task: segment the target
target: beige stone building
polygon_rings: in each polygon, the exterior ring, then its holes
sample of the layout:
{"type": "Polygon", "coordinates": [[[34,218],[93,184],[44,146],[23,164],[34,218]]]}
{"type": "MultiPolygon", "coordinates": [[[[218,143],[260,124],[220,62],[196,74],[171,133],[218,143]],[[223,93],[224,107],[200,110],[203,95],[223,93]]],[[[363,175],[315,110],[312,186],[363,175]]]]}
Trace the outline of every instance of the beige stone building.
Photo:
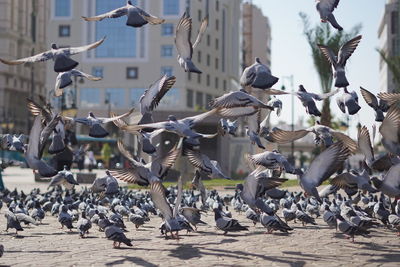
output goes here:
{"type": "MultiPolygon", "coordinates": [[[[379,40],[380,44],[379,47],[385,51],[388,56],[400,56],[400,16],[399,12],[400,8],[400,0],[387,0],[384,13],[381,22],[378,33],[379,40]]],[[[380,91],[385,92],[392,92],[396,89],[393,80],[392,74],[389,70],[386,63],[380,58],[380,66],[379,64],[380,72],[380,91]]]]}
{"type": "MultiPolygon", "coordinates": [[[[72,57],[80,63],[77,69],[103,78],[100,82],[85,81],[76,83],[77,91],[78,116],[86,116],[89,110],[100,116],[107,115],[110,109],[117,113],[125,112],[132,106],[138,107],[138,101],[146,88],[165,73],[176,76],[177,80],[174,86],[164,98],[154,114],[154,118],[158,121],[165,120],[170,113],[180,118],[195,114],[206,109],[210,100],[232,90],[237,90],[241,69],[241,0],[154,0],[150,1],[140,0],[131,1],[152,14],[167,20],[161,25],[146,25],[140,28],[133,28],[125,25],[126,17],[115,19],[107,19],[97,22],[86,22],[80,16],[92,16],[112,10],[125,4],[126,0],[87,0],[83,1],[61,0],[51,0],[50,22],[47,28],[48,39],[62,46],[78,46],[90,43],[107,35],[105,42],[98,49],[72,57]],[[176,59],[177,54],[174,42],[175,28],[180,18],[186,10],[193,20],[192,39],[194,43],[202,19],[209,14],[209,26],[199,46],[194,50],[193,61],[203,74],[187,74],[179,66],[176,59]]],[[[218,138],[204,141],[202,149],[216,159],[221,159],[226,150],[226,139],[218,138]],[[216,155],[214,147],[218,147],[216,155]]],[[[202,133],[216,132],[217,119],[211,118],[197,127],[202,133]]],[[[48,63],[46,84],[48,91],[54,87],[56,75],[52,70],[52,65],[48,63]]],[[[67,108],[72,103],[74,90],[65,93],[67,108]]],[[[87,129],[78,125],[78,134],[87,134],[87,129]]],[[[161,139],[169,138],[166,133],[161,139]]]]}
{"type": "MultiPolygon", "coordinates": [[[[0,57],[6,59],[14,59],[27,57],[42,52],[49,49],[49,45],[46,38],[46,29],[48,18],[47,10],[49,9],[49,0],[0,0],[0,57]]],[[[0,132],[29,133],[29,120],[28,111],[26,108],[26,97],[46,96],[45,80],[46,74],[46,63],[38,63],[13,66],[0,64],[0,132]]]]}

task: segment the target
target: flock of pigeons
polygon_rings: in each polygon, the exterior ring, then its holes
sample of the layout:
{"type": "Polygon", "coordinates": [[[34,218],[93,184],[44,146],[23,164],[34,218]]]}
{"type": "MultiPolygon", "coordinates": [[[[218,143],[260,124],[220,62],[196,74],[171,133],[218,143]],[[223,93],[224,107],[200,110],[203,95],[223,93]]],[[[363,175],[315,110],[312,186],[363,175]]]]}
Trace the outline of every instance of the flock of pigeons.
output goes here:
{"type": "MultiPolygon", "coordinates": [[[[382,144],[388,153],[379,156],[375,155],[373,147],[376,131],[374,126],[372,138],[366,126],[359,128],[357,142],[341,132],[319,124],[318,119],[313,127],[296,131],[285,131],[278,128],[269,129],[267,125],[269,117],[274,109],[279,117],[283,103],[274,96],[266,103],[249,93],[249,87],[269,95],[281,95],[287,93],[270,88],[279,80],[271,74],[270,69],[256,58],[255,63],[245,69],[240,80],[243,89],[225,94],[211,101],[211,110],[195,116],[179,119],[171,114],[166,121],[154,122],[152,113],[168,90],[174,85],[177,78],[165,75],[151,85],[140,98],[140,110],[142,117],[138,124],[130,125],[125,120],[134,110],[121,115],[110,114],[110,118],[100,118],[90,112],[87,118],[69,118],[55,112],[49,104],[28,100],[28,108],[35,117],[27,145],[23,135],[3,135],[2,147],[24,153],[28,166],[43,177],[52,177],[49,186],[51,190],[43,193],[36,189],[28,194],[5,191],[1,193],[2,201],[7,204],[7,229],[23,230],[20,223],[39,224],[48,213],[57,216],[61,225],[72,230],[74,220],[82,238],[95,223],[118,248],[121,242],[131,247],[131,241],[125,235],[124,216],[138,227],[150,219],[149,214],[159,215],[163,221],[160,230],[166,237],[179,238],[179,231],[197,229],[197,224],[202,224],[201,211],[214,210],[216,227],[224,232],[249,230],[232,217],[227,207],[231,205],[236,211],[244,211],[249,219],[266,227],[269,233],[276,231],[288,232],[293,230],[287,223],[293,220],[308,224],[315,224],[314,216],[319,216],[322,212],[324,221],[354,239],[355,235],[368,236],[368,229],[380,225],[379,221],[400,231],[400,154],[400,94],[379,93],[377,97],[361,87],[362,98],[375,110],[382,144]],[[90,190],[75,191],[74,186],[78,184],[69,169],[57,170],[42,159],[43,151],[56,155],[69,149],[68,137],[74,122],[81,123],[89,127],[89,135],[93,137],[104,137],[109,134],[102,125],[112,122],[123,131],[139,136],[142,151],[154,157],[151,163],[129,152],[122,141],[118,141],[118,147],[123,156],[130,161],[130,168],[106,171],[106,177],[96,179],[90,190]],[[207,191],[202,181],[202,177],[229,179],[217,162],[201,152],[200,138],[213,138],[217,135],[234,135],[238,127],[236,118],[247,117],[246,133],[252,143],[263,149],[265,141],[281,144],[295,141],[312,132],[316,145],[321,145],[323,149],[306,170],[298,169],[276,150],[245,156],[252,170],[243,183],[238,185],[234,195],[220,196],[217,191],[207,191]],[[163,178],[182,154],[195,169],[192,185],[197,190],[183,190],[183,177],[179,177],[177,188],[164,188],[163,178]],[[175,133],[180,139],[168,153],[162,156],[157,154],[157,147],[152,144],[152,138],[164,131],[175,133]],[[212,135],[199,133],[194,130],[195,126],[209,116],[220,116],[219,132],[212,135]],[[286,179],[280,178],[283,171],[296,175],[304,193],[291,193],[277,189],[286,179]],[[344,162],[352,155],[361,152],[366,157],[363,171],[342,172],[344,162]],[[150,187],[149,192],[135,191],[119,188],[117,179],[127,182],[150,187]],[[334,175],[328,186],[318,193],[317,187],[334,175]],[[343,188],[349,197],[343,197],[336,192],[343,188]],[[267,111],[266,117],[261,121],[261,110],[267,111]],[[281,208],[281,217],[277,212],[281,208]]],[[[309,92],[301,85],[295,94],[302,103],[307,113],[315,117],[322,116],[315,103],[342,91],[342,95],[337,99],[338,107],[352,116],[360,110],[357,93],[347,91],[349,84],[345,74],[346,62],[356,49],[362,37],[357,36],[344,44],[337,53],[322,44],[317,45],[331,64],[337,90],[322,95],[309,92]]],[[[12,65],[54,59],[54,71],[59,72],[53,96],[60,96],[64,88],[72,83],[71,76],[81,76],[93,80],[101,79],[73,69],[79,64],[69,56],[100,46],[104,42],[104,38],[94,43],[76,48],[59,48],[54,43],[51,50],[32,57],[11,61],[0,59],[3,63],[12,65]]],[[[187,72],[201,73],[192,60],[192,54],[207,29],[208,17],[203,19],[196,41],[192,45],[191,38],[192,20],[185,12],[177,25],[175,40],[179,65],[187,72]]],[[[159,24],[165,21],[151,15],[128,1],[126,6],[94,17],[83,17],[86,22],[127,16],[127,26],[140,27],[146,24],[159,24]]],[[[340,0],[318,0],[317,6],[322,22],[329,21],[337,30],[342,30],[332,13],[340,0]]]]}

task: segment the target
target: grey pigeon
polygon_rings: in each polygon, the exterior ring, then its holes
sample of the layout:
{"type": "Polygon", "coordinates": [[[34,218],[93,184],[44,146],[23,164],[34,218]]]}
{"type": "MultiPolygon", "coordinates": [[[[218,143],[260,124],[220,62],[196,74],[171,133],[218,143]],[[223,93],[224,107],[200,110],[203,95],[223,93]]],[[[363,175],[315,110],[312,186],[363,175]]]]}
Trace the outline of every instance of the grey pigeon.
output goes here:
{"type": "Polygon", "coordinates": [[[400,156],[400,108],[394,105],[389,109],[389,110],[379,129],[382,136],[382,140],[381,141],[386,150],[387,150],[393,154],[400,156]]]}
{"type": "Polygon", "coordinates": [[[221,135],[223,136],[227,133],[233,136],[236,136],[236,132],[238,128],[238,124],[236,120],[234,121],[232,121],[228,119],[222,118],[221,120],[220,118],[219,129],[221,129],[221,135]]]}
{"type": "Polygon", "coordinates": [[[296,213],[296,219],[302,222],[302,225],[305,226],[307,224],[317,225],[317,222],[316,224],[315,219],[304,212],[300,204],[298,202],[296,205],[297,208],[296,213]]]}
{"type": "Polygon", "coordinates": [[[365,101],[370,107],[374,109],[375,113],[375,121],[380,122],[384,121],[384,112],[387,112],[389,108],[389,105],[387,105],[386,101],[385,101],[381,99],[378,101],[377,97],[373,94],[367,90],[362,87],[360,87],[360,91],[365,101]]]}
{"type": "Polygon", "coordinates": [[[278,167],[283,167],[287,173],[292,173],[292,174],[296,173],[296,171],[295,167],[291,165],[285,157],[276,150],[272,150],[274,151],[265,151],[261,153],[255,154],[253,155],[245,154],[245,159],[246,157],[247,161],[257,166],[262,166],[268,169],[275,169],[278,167]]]}
{"type": "Polygon", "coordinates": [[[60,72],[56,78],[56,82],[54,90],[54,96],[57,97],[61,96],[63,93],[63,89],[67,87],[72,84],[72,77],[83,77],[92,81],[98,81],[102,79],[101,77],[96,77],[83,72],[75,69],[73,69],[68,71],[62,72],[60,72]]]}
{"type": "Polygon", "coordinates": [[[188,222],[194,226],[196,231],[197,231],[197,225],[200,224],[206,224],[205,222],[201,220],[201,215],[200,210],[197,209],[192,207],[184,207],[182,208],[181,209],[181,213],[185,218],[188,222]]]}
{"type": "Polygon", "coordinates": [[[113,247],[115,248],[119,248],[122,242],[128,246],[133,246],[132,243],[132,241],[126,237],[123,230],[117,226],[109,222],[108,223],[104,228],[104,230],[106,238],[113,241],[113,247]]]}
{"type": "Polygon", "coordinates": [[[137,229],[142,225],[145,223],[145,218],[142,216],[137,214],[131,213],[130,215],[129,213],[129,218],[128,218],[130,222],[132,222],[135,226],[136,230],[137,229]]]}
{"type": "Polygon", "coordinates": [[[344,87],[344,91],[342,95],[336,99],[337,104],[340,109],[343,113],[347,113],[351,115],[355,115],[361,108],[358,103],[358,96],[356,92],[355,91],[349,92],[346,87],[344,87]]]}
{"type": "Polygon", "coordinates": [[[260,217],[260,221],[263,226],[267,228],[267,232],[265,233],[269,234],[273,232],[274,231],[278,231],[286,233],[289,231],[294,230],[285,223],[280,221],[276,216],[277,215],[270,215],[263,213],[260,217]]]}
{"type": "Polygon", "coordinates": [[[243,226],[236,220],[231,218],[225,217],[221,215],[221,211],[218,209],[214,209],[214,213],[215,217],[216,227],[221,230],[224,231],[224,235],[225,235],[229,232],[248,231],[248,227],[244,226],[243,226]]]}
{"type": "Polygon", "coordinates": [[[91,221],[86,218],[86,213],[83,211],[81,214],[81,216],[77,223],[76,227],[79,232],[81,238],[84,238],[85,234],[87,234],[89,233],[89,229],[93,226],[92,225],[91,221]]]}
{"type": "Polygon", "coordinates": [[[218,162],[214,160],[210,160],[210,158],[206,155],[197,150],[187,148],[187,149],[184,150],[184,154],[188,157],[189,162],[195,167],[199,169],[205,173],[210,177],[214,179],[217,178],[230,179],[229,177],[222,172],[222,169],[218,162]]]}
{"type": "Polygon", "coordinates": [[[131,1],[127,1],[126,6],[121,7],[103,14],[100,14],[93,17],[86,17],[82,16],[83,19],[87,21],[100,21],[106,18],[118,18],[123,16],[127,16],[126,25],[137,28],[147,24],[155,25],[162,24],[165,20],[156,17],[148,13],[142,9],[137,6],[133,5],[131,1]]]}
{"type": "Polygon", "coordinates": [[[11,208],[8,209],[10,210],[5,211],[4,215],[7,220],[6,231],[8,231],[8,229],[13,228],[16,230],[16,235],[18,235],[18,231],[22,231],[24,230],[21,225],[16,216],[13,212],[13,209],[11,208]]]}
{"type": "Polygon", "coordinates": [[[262,89],[266,89],[270,88],[275,84],[278,82],[279,78],[276,77],[272,75],[270,69],[265,65],[261,63],[260,58],[256,57],[255,59],[255,63],[244,70],[242,75],[240,79],[240,82],[241,86],[245,87],[246,86],[250,86],[254,88],[262,89]]]}
{"type": "Polygon", "coordinates": [[[332,71],[335,81],[335,87],[341,88],[349,86],[349,83],[346,77],[345,72],[345,67],[347,61],[356,49],[363,36],[359,35],[342,45],[339,51],[337,56],[330,48],[322,44],[318,44],[318,46],[331,65],[332,67],[332,71]]]}
{"type": "Polygon", "coordinates": [[[344,30],[343,29],[338,23],[336,20],[335,16],[333,14],[334,9],[337,8],[338,4],[339,4],[340,0],[316,0],[316,8],[319,13],[321,20],[321,22],[325,22],[324,23],[328,22],[336,29],[340,31],[344,30]]]}
{"type": "Polygon", "coordinates": [[[374,193],[379,192],[371,186],[371,183],[370,178],[368,172],[364,169],[361,173],[355,172],[357,171],[346,172],[339,175],[332,179],[331,179],[330,183],[343,189],[347,188],[351,188],[360,189],[364,191],[368,191],[372,193],[374,193]]]}
{"type": "Polygon", "coordinates": [[[65,165],[63,170],[58,172],[57,175],[53,176],[48,187],[53,187],[58,185],[62,185],[65,186],[66,189],[72,189],[74,185],[79,185],[79,184],[75,179],[72,172],[66,168],[68,167],[66,166],[65,165]]]}
{"type": "Polygon", "coordinates": [[[63,229],[65,225],[71,232],[72,227],[73,229],[72,221],[72,217],[68,212],[68,208],[66,205],[62,205],[58,217],[58,221],[61,225],[63,229]]]}
{"type": "Polygon", "coordinates": [[[302,104],[306,109],[306,111],[308,114],[320,117],[321,113],[316,106],[315,101],[315,100],[320,101],[321,101],[330,97],[334,95],[339,91],[335,90],[328,93],[323,94],[319,94],[311,93],[306,90],[303,85],[299,85],[299,87],[298,91],[293,94],[298,97],[302,104]]]}
{"type": "Polygon", "coordinates": [[[194,64],[192,61],[193,49],[197,46],[201,39],[208,25],[208,16],[202,21],[198,35],[196,41],[192,46],[191,39],[192,23],[192,19],[188,16],[186,12],[185,12],[179,21],[176,27],[175,38],[175,42],[176,48],[178,52],[178,57],[177,57],[179,65],[187,72],[202,73],[194,64]]]}
{"type": "Polygon", "coordinates": [[[25,144],[24,145],[26,137],[22,134],[21,133],[18,137],[17,135],[6,134],[2,136],[2,140],[0,140],[0,144],[2,145],[3,149],[7,149],[11,151],[16,151],[20,152],[25,153],[26,149],[25,144]]]}
{"type": "Polygon", "coordinates": [[[381,180],[376,177],[372,177],[371,180],[375,188],[376,188],[384,194],[390,197],[396,198],[400,197],[400,163],[391,167],[387,173],[383,176],[383,180],[381,180]]]}
{"type": "Polygon", "coordinates": [[[91,191],[95,193],[102,193],[107,196],[109,196],[115,194],[119,192],[119,188],[118,182],[115,177],[112,176],[110,172],[106,169],[106,176],[104,177],[97,177],[93,183],[91,187],[91,191]]]}
{"type": "Polygon", "coordinates": [[[106,37],[98,41],[88,45],[84,46],[77,47],[59,48],[55,43],[51,44],[51,50],[29,57],[16,60],[8,60],[0,59],[0,62],[10,65],[16,65],[23,64],[28,62],[32,63],[37,62],[41,62],[46,61],[50,59],[54,59],[54,72],[63,72],[71,70],[76,67],[79,63],[71,59],[70,56],[73,55],[84,52],[88,50],[93,49],[97,47],[103,43],[106,37]]]}
{"type": "Polygon", "coordinates": [[[338,229],[343,233],[349,237],[352,238],[352,242],[354,242],[354,236],[357,235],[361,235],[365,237],[368,237],[369,231],[366,230],[353,224],[352,223],[347,221],[340,215],[336,215],[337,219],[338,229]]]}

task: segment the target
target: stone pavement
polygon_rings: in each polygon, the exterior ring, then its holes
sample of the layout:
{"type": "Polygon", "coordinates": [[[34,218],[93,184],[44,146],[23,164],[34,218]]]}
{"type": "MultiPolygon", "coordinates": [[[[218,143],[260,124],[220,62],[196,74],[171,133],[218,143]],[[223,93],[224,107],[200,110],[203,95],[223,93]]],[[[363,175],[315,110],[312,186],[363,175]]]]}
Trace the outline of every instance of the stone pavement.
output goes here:
{"type": "MultiPolygon", "coordinates": [[[[90,230],[89,238],[81,239],[75,229],[71,232],[61,230],[56,218],[47,214],[42,225],[25,227],[24,231],[19,233],[19,237],[15,238],[12,230],[9,234],[5,232],[4,206],[0,213],[0,244],[4,244],[5,250],[4,254],[0,261],[0,266],[109,266],[114,265],[139,266],[296,266],[399,266],[400,260],[399,238],[393,231],[383,228],[378,228],[373,230],[370,238],[356,237],[355,244],[345,238],[333,229],[328,229],[322,219],[317,219],[318,226],[310,226],[304,227],[300,224],[289,223],[295,230],[290,234],[264,234],[265,228],[258,224],[255,228],[244,215],[233,212],[233,217],[237,219],[243,224],[249,226],[249,231],[224,236],[221,231],[216,230],[213,213],[209,212],[201,218],[209,224],[198,228],[199,232],[187,234],[181,231],[182,239],[178,241],[174,240],[165,240],[160,234],[158,228],[161,222],[160,217],[152,216],[150,222],[136,231],[132,223],[126,222],[128,228],[127,237],[133,239],[134,247],[127,247],[122,244],[120,249],[112,249],[112,242],[106,239],[103,233],[94,227],[90,230]]],[[[8,168],[9,175],[6,175],[6,185],[19,185],[27,190],[33,186],[38,186],[32,181],[27,181],[26,175],[15,176],[8,168]]],[[[44,189],[48,184],[42,184],[44,189]]]]}

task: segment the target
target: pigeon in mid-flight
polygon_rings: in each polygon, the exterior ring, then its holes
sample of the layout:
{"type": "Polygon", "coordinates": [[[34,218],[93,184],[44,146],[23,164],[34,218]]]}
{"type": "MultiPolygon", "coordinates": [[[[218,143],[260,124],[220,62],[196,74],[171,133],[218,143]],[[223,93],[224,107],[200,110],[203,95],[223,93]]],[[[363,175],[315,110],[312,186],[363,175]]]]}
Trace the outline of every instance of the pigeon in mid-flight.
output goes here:
{"type": "Polygon", "coordinates": [[[333,12],[336,7],[337,9],[338,3],[339,5],[340,0],[316,0],[316,8],[319,14],[320,14],[321,22],[325,22],[324,23],[328,22],[336,29],[340,31],[344,30],[343,29],[336,20],[336,19],[332,12],[333,12]]]}
{"type": "Polygon", "coordinates": [[[389,107],[389,106],[385,100],[379,99],[379,102],[376,96],[369,91],[362,87],[360,87],[360,91],[365,101],[368,105],[374,109],[375,113],[375,121],[380,122],[382,122],[384,118],[384,114],[383,113],[388,111],[389,107]]]}
{"type": "Polygon", "coordinates": [[[279,78],[276,77],[271,74],[271,71],[268,66],[265,65],[261,63],[260,58],[256,57],[255,59],[255,63],[244,70],[242,75],[240,79],[240,83],[243,87],[246,86],[250,86],[254,88],[263,89],[268,89],[278,82],[279,78]]]}
{"type": "Polygon", "coordinates": [[[319,94],[311,93],[306,90],[303,85],[299,85],[299,87],[298,91],[293,93],[301,101],[303,105],[306,109],[306,112],[311,115],[318,116],[320,117],[322,115],[315,103],[315,100],[320,101],[321,101],[330,97],[334,95],[339,91],[335,90],[328,93],[323,94],[319,94]]]}
{"type": "Polygon", "coordinates": [[[355,91],[349,92],[345,86],[344,90],[342,95],[336,99],[337,104],[341,111],[344,113],[347,111],[348,114],[353,115],[357,113],[361,108],[358,103],[358,96],[356,92],[355,91]]]}
{"type": "Polygon", "coordinates": [[[135,27],[140,27],[147,24],[156,25],[161,24],[166,20],[155,17],[146,12],[137,6],[133,5],[131,1],[127,1],[127,5],[108,12],[106,13],[91,17],[86,17],[82,16],[83,19],[87,21],[100,21],[106,18],[118,18],[123,16],[127,16],[126,26],[135,27]]]}
{"type": "Polygon", "coordinates": [[[54,96],[57,97],[61,96],[63,93],[63,89],[67,87],[72,84],[72,80],[71,77],[83,77],[88,79],[92,81],[97,81],[103,79],[100,77],[96,77],[83,72],[75,69],[59,73],[56,79],[56,82],[54,90],[54,96]]]}
{"type": "Polygon", "coordinates": [[[15,60],[10,60],[0,59],[0,62],[10,65],[16,65],[23,64],[28,62],[30,63],[48,61],[46,60],[53,59],[54,61],[54,72],[63,72],[70,71],[80,64],[76,61],[70,58],[70,56],[89,50],[93,49],[97,47],[103,43],[106,37],[98,41],[91,44],[85,46],[75,47],[59,48],[55,43],[51,44],[51,50],[29,57],[24,58],[15,60]]]}
{"type": "Polygon", "coordinates": [[[320,44],[318,46],[323,54],[327,59],[331,65],[335,81],[335,87],[341,88],[349,86],[349,83],[346,77],[345,70],[346,63],[347,61],[356,49],[361,40],[362,36],[360,35],[348,41],[342,45],[338,52],[337,56],[333,50],[327,46],[320,44]]]}
{"type": "Polygon", "coordinates": [[[199,43],[208,25],[208,17],[204,18],[201,24],[198,35],[194,44],[192,46],[191,39],[192,23],[192,19],[188,16],[186,12],[185,12],[178,23],[176,29],[175,38],[175,42],[176,48],[178,52],[178,57],[177,57],[179,65],[187,72],[202,73],[202,71],[197,68],[192,61],[193,50],[199,43]]]}

